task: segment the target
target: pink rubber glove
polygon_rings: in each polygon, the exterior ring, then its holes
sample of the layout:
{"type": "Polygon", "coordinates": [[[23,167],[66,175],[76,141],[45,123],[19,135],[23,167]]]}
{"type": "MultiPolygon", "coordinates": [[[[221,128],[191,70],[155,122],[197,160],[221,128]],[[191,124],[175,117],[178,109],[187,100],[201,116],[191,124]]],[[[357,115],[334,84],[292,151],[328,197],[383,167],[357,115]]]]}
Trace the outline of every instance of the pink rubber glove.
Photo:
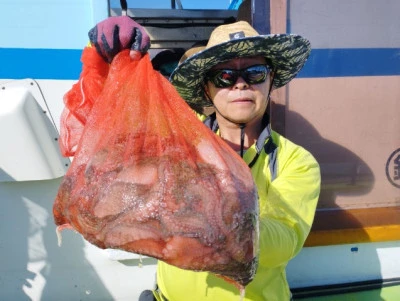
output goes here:
{"type": "Polygon", "coordinates": [[[127,16],[119,16],[115,17],[110,17],[99,23],[88,32],[90,42],[96,49],[99,54],[109,63],[110,63],[117,53],[124,49],[131,49],[130,55],[134,59],[138,59],[145,53],[146,53],[150,46],[150,40],[149,36],[143,27],[129,17],[127,16]]]}

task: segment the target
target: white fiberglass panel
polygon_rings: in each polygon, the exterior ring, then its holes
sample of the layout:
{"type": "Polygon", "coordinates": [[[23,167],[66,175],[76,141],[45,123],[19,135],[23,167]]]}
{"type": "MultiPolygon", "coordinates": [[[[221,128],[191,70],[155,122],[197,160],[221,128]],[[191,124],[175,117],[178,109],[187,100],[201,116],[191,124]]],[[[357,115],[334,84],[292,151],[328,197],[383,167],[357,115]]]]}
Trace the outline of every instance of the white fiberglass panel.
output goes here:
{"type": "MultiPolygon", "coordinates": [[[[42,95],[34,95],[35,83],[26,81],[17,81],[16,85],[14,81],[9,85],[2,85],[0,91],[0,139],[1,143],[0,152],[0,181],[24,181],[54,179],[64,175],[69,164],[69,160],[61,156],[58,146],[58,134],[50,115],[49,111],[38,103],[37,98],[42,95]]],[[[42,98],[41,102],[45,103],[42,98]]]]}

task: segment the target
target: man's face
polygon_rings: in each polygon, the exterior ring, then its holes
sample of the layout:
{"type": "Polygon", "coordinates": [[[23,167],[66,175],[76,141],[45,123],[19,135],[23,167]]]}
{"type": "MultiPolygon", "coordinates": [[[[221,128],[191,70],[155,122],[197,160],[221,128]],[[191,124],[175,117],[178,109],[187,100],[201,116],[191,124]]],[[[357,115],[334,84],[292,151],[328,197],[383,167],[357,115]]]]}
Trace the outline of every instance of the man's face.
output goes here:
{"type": "MultiPolygon", "coordinates": [[[[219,88],[212,82],[208,80],[205,87],[206,91],[210,97],[216,109],[217,113],[223,116],[234,123],[247,123],[261,119],[266,109],[268,102],[267,98],[271,82],[271,74],[269,73],[265,81],[257,84],[249,84],[240,75],[232,86],[219,88]]],[[[266,61],[264,57],[256,56],[258,57],[253,57],[239,58],[218,64],[211,70],[229,69],[240,70],[257,65],[265,65],[266,61]]]]}

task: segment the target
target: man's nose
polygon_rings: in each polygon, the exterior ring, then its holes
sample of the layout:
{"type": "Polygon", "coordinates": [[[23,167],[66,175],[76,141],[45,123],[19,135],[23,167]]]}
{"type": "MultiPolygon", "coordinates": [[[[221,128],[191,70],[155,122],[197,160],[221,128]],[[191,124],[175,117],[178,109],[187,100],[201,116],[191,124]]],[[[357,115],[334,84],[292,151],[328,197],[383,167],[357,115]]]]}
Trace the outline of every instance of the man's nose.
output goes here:
{"type": "Polygon", "coordinates": [[[234,88],[241,89],[248,88],[249,85],[248,84],[241,76],[239,76],[235,83],[234,88]]]}

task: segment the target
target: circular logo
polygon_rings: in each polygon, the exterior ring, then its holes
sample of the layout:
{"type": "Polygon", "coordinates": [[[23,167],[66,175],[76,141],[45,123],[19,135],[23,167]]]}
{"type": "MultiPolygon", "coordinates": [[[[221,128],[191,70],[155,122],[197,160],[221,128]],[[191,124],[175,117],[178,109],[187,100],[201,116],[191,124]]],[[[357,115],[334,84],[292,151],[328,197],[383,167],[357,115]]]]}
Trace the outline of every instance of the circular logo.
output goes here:
{"type": "Polygon", "coordinates": [[[392,153],[389,158],[386,165],[386,174],[389,181],[392,185],[398,188],[400,188],[400,148],[399,148],[392,153]]]}

